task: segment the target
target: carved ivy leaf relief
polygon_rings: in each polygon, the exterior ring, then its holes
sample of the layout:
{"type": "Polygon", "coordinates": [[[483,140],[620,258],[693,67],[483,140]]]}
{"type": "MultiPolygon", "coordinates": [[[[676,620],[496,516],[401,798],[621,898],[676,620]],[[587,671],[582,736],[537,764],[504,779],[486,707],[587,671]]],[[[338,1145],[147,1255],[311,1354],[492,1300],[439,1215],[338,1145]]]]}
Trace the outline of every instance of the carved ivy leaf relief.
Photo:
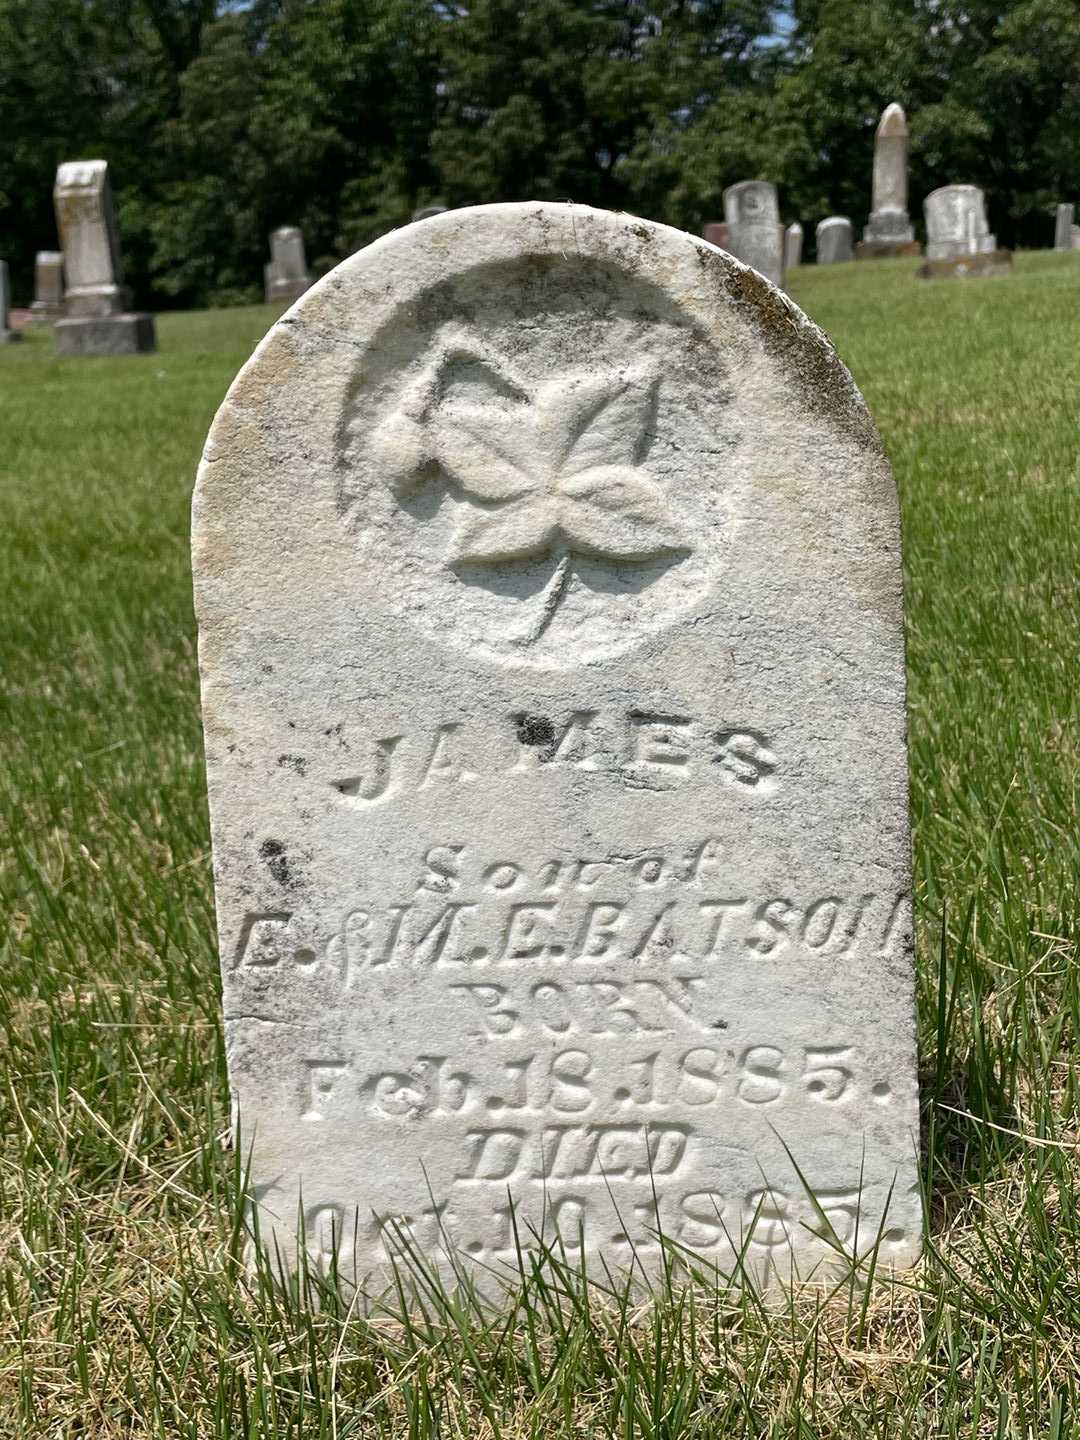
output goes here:
{"type": "Polygon", "coordinates": [[[641,464],[653,419],[658,378],[655,367],[638,365],[617,371],[560,375],[531,393],[488,355],[456,345],[445,349],[390,424],[384,456],[392,449],[399,464],[390,468],[388,481],[400,496],[419,484],[421,467],[433,461],[468,508],[453,535],[446,561],[454,568],[484,566],[550,555],[558,561],[545,591],[538,619],[522,643],[535,639],[547,628],[571,580],[573,555],[624,563],[645,560],[690,549],[686,531],[662,490],[641,464]],[[459,373],[467,363],[473,381],[459,388],[448,383],[448,374],[459,373]],[[405,450],[412,462],[405,474],[405,450]]]}

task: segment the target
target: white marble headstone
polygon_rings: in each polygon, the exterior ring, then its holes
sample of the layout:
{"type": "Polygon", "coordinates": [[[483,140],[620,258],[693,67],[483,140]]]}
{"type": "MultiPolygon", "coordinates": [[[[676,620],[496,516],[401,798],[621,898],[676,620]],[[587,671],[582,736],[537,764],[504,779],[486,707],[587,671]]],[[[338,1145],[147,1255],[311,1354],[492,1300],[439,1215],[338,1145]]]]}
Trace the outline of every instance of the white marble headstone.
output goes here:
{"type": "Polygon", "coordinates": [[[1074,228],[1075,206],[1071,203],[1060,203],[1056,206],[1054,249],[1061,251],[1067,251],[1072,249],[1072,232],[1074,228]]]}
{"type": "Polygon", "coordinates": [[[293,301],[308,289],[311,283],[311,278],[307,271],[306,256],[302,231],[296,226],[284,226],[272,232],[269,240],[271,260],[264,268],[264,293],[267,303],[283,300],[293,301]]]}
{"type": "Polygon", "coordinates": [[[281,278],[289,280],[301,280],[307,278],[306,258],[302,233],[298,227],[288,226],[279,228],[272,232],[270,238],[271,262],[275,267],[281,278]]]}
{"type": "Polygon", "coordinates": [[[801,264],[804,238],[804,232],[801,223],[795,222],[786,228],[785,237],[784,264],[785,270],[793,269],[801,264]]]}
{"type": "Polygon", "coordinates": [[[872,210],[863,236],[864,242],[881,245],[909,245],[914,242],[914,233],[908,212],[908,156],[909,134],[904,110],[898,103],[891,103],[883,112],[875,132],[872,187],[872,210]]]}
{"type": "Polygon", "coordinates": [[[63,252],[51,251],[38,251],[35,257],[35,284],[32,310],[54,316],[62,312],[64,295],[63,252]]]}
{"type": "Polygon", "coordinates": [[[54,203],[66,277],[65,307],[68,317],[100,317],[114,315],[124,310],[130,301],[124,286],[114,209],[107,162],[100,160],[64,162],[58,167],[54,190],[54,203]]]}
{"type": "Polygon", "coordinates": [[[228,1064],[264,1244],[294,1255],[298,1214],[312,1262],[377,1291],[402,1236],[435,1257],[446,1242],[494,1273],[514,1265],[513,1204],[521,1243],[558,1235],[573,1258],[583,1229],[589,1262],[661,1271],[660,1233],[707,1265],[730,1271],[739,1246],[755,1279],[824,1273],[837,1244],[904,1266],[920,1245],[900,555],[895,484],[865,404],[823,333],[757,274],[690,235],[628,216],[561,204],[520,203],[453,211],[383,237],[324,277],[267,336],[231,388],[208,439],[194,502],[194,568],[228,1064]]]}
{"type": "Polygon", "coordinates": [[[929,260],[950,259],[993,252],[996,247],[996,237],[988,229],[984,191],[975,185],[958,184],[941,187],[931,193],[923,200],[927,232],[926,256],[929,260]]]}
{"type": "Polygon", "coordinates": [[[744,181],[729,187],[723,193],[725,220],[729,230],[728,251],[746,264],[751,266],[777,286],[782,285],[784,262],[784,229],[780,223],[777,190],[773,183],[762,181],[744,181]]]}
{"type": "Polygon", "coordinates": [[[853,260],[854,256],[852,223],[849,218],[840,216],[831,216],[818,223],[815,234],[816,240],[817,260],[819,264],[831,264],[847,262],[853,260]]]}

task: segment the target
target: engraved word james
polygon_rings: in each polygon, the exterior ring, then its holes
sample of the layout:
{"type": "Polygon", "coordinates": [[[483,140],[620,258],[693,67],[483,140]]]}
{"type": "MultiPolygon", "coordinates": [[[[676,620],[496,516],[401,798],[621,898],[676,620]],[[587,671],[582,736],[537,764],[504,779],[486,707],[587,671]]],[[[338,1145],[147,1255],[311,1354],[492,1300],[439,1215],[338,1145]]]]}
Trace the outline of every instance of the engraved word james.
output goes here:
{"type": "Polygon", "coordinates": [[[756,729],[706,722],[687,715],[636,710],[616,714],[581,708],[558,718],[524,712],[510,713],[489,726],[461,721],[447,721],[424,733],[398,733],[364,739],[360,747],[365,757],[362,768],[332,782],[341,795],[361,807],[382,803],[401,790],[420,791],[442,782],[466,783],[496,771],[517,779],[543,769],[571,768],[582,773],[616,773],[630,789],[667,789],[692,779],[700,766],[714,766],[721,779],[740,788],[768,794],[781,763],[768,738],[756,729]]]}

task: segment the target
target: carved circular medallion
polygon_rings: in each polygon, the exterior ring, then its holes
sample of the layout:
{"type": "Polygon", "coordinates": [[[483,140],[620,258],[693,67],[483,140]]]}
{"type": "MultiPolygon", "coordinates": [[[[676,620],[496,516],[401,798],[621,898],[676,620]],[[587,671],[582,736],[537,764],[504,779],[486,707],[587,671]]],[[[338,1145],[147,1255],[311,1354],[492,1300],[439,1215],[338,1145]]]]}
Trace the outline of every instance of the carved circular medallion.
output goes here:
{"type": "Polygon", "coordinates": [[[732,484],[724,460],[737,445],[730,418],[731,379],[715,347],[655,283],[588,257],[536,256],[478,265],[437,284],[382,325],[365,350],[349,392],[339,442],[339,505],[356,543],[388,576],[388,599],[438,641],[510,663],[565,667],[620,652],[672,623],[706,595],[731,523],[732,484]]]}

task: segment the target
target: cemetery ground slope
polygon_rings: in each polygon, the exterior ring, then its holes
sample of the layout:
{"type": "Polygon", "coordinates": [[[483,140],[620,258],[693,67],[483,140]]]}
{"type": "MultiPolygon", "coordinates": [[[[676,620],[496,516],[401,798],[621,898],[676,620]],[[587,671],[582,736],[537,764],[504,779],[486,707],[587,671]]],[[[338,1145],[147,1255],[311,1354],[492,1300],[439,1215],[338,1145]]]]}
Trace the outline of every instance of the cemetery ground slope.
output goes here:
{"type": "Polygon", "coordinates": [[[7,563],[0,570],[4,844],[0,848],[6,946],[0,971],[0,1435],[118,1437],[467,1437],[665,1437],[1066,1436],[1080,1401],[1080,1215],[1076,1182],[1080,978],[1075,945],[1080,867],[1080,635],[1077,422],[1080,255],[1022,255],[1011,279],[916,284],[911,260],[798,271],[792,294],[831,333],[864,390],[897,470],[905,523],[924,1133],[931,1244],[919,1271],[867,1291],[855,1280],[826,1301],[767,1315],[749,1298],[666,1295],[652,1311],[587,1297],[570,1280],[526,1284],[512,1326],[433,1294],[413,1324],[344,1322],[332,1303],[308,1312],[241,1270],[237,1158],[218,1143],[227,1121],[188,557],[188,503],[196,461],[216,404],[273,313],[257,308],[161,317],[159,355],[108,361],[57,361],[46,333],[0,353],[0,494],[7,563]]]}

